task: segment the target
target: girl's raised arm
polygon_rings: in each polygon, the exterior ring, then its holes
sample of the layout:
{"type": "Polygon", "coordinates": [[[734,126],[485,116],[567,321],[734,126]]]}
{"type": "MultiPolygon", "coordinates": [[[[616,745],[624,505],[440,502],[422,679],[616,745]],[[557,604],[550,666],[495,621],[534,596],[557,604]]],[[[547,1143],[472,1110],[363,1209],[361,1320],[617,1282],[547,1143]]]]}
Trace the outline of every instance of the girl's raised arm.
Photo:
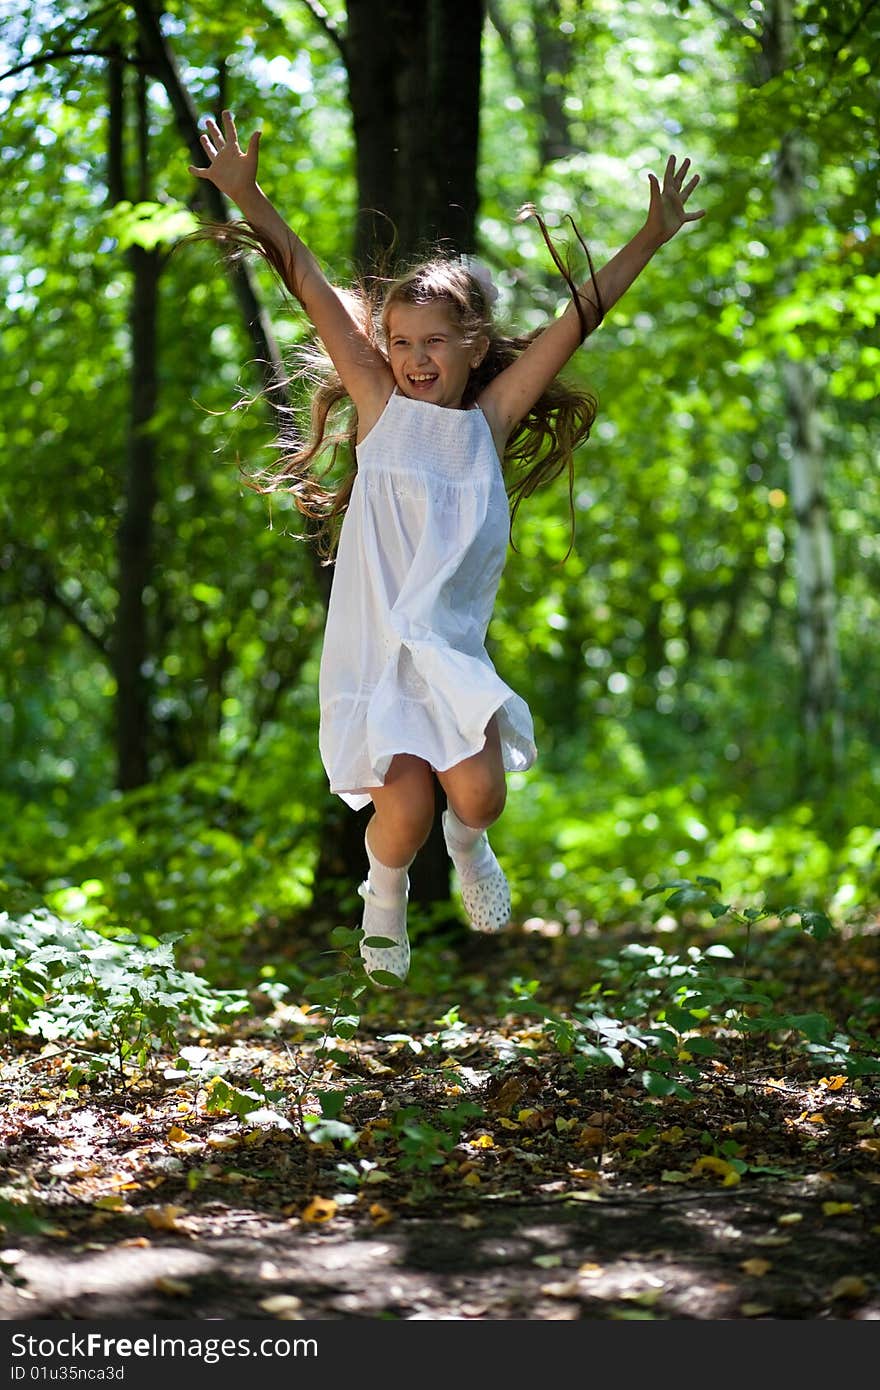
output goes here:
{"type": "MultiPolygon", "coordinates": [[[[687,212],[684,207],[700,180],[696,173],[686,182],[691,160],[685,158],[677,168],[674,155],[667,160],[662,187],[654,173],[650,174],[650,203],[645,223],[630,241],[597,272],[596,279],[601,305],[596,304],[596,288],[589,279],[578,292],[588,332],[592,331],[635,280],[661,245],[672,238],[684,224],[703,218],[704,210],[687,212]]],[[[560,317],[547,327],[511,365],[492,380],[481,395],[480,405],[489,420],[496,438],[505,440],[582,343],[583,331],[574,301],[560,317]]]]}
{"type": "Polygon", "coordinates": [[[379,413],[394,383],[387,363],[326,276],[314,255],[276,210],[257,182],[257,173],[260,131],[253,132],[244,151],[240,146],[232,112],[222,112],[223,132],[210,117],[200,141],[211,164],[206,168],[189,165],[189,172],[200,179],[207,179],[235,203],[250,226],[277,249],[287,287],[300,303],[323,343],[360,415],[379,413]]]}

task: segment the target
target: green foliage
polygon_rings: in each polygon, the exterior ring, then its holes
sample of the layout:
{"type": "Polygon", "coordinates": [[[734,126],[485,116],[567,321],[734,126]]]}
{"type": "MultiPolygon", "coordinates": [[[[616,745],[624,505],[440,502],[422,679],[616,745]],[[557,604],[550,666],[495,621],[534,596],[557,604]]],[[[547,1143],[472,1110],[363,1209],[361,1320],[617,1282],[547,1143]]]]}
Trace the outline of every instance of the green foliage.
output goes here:
{"type": "Polygon", "coordinates": [[[762,937],[762,953],[784,948],[792,929],[785,920],[796,916],[802,933],[821,945],[835,930],[825,912],[797,905],[741,909],[720,899],[721,884],[715,877],[701,876],[694,880],[677,879],[660,883],[643,896],[665,893],[664,910],[682,923],[702,912],[741,949],[740,973],[732,973],[737,956],[732,945],[719,940],[702,949],[692,945],[682,952],[664,952],[660,946],[631,943],[615,958],[604,959],[602,991],[584,993],[568,1012],[544,1005],[538,998],[538,981],[512,980],[508,1007],[538,1020],[541,1031],[562,1056],[570,1056],[578,1073],[608,1067],[641,1066],[641,1081],[650,1096],[693,1096],[689,1086],[701,1079],[700,1061],[719,1055],[719,1036],[740,1037],[745,1060],[749,1038],[757,1034],[797,1045],[813,1067],[854,1077],[880,1072],[875,1038],[856,1020],[851,1020],[851,1036],[836,1031],[834,1022],[820,1013],[794,1015],[778,1009],[771,984],[758,986],[749,976],[752,935],[761,923],[770,923],[776,936],[762,937]],[[730,974],[720,968],[729,961],[730,974]]]}
{"type": "Polygon", "coordinates": [[[0,913],[0,1013],[8,1035],[19,1033],[43,1039],[80,1043],[89,1058],[87,1066],[74,1068],[69,1075],[70,1085],[113,1064],[121,1080],[127,1068],[148,1069],[157,1050],[170,1047],[182,1029],[213,1031],[226,1019],[249,1007],[243,991],[216,991],[201,976],[176,968],[173,952],[175,937],[146,947],[131,933],[120,931],[109,938],[77,922],[65,922],[44,908],[16,917],[0,913]]]}
{"type": "MultiPolygon", "coordinates": [[[[501,673],[533,708],[540,759],[528,776],[511,775],[509,803],[492,839],[512,878],[516,910],[573,931],[616,920],[648,921],[658,883],[711,871],[739,888],[742,915],[766,924],[764,902],[803,904],[799,928],[821,940],[820,902],[830,921],[859,929],[880,896],[878,648],[869,638],[880,621],[880,482],[877,475],[877,267],[874,21],[856,2],[794,6],[795,62],[770,80],[762,69],[767,7],[736,14],[697,4],[554,6],[499,0],[484,33],[480,166],[482,252],[500,285],[499,318],[517,328],[536,327],[559,310],[565,291],[533,226],[516,223],[516,208],[533,199],[562,244],[570,211],[600,263],[639,226],[648,179],[672,147],[694,159],[708,216],[663,250],[568,369],[599,394],[599,417],[574,471],[575,550],[562,568],[569,527],[564,479],[533,495],[523,507],[488,640],[501,673]],[[787,358],[813,367],[837,573],[835,600],[846,732],[843,763],[818,791],[805,785],[794,555],[797,530],[787,462],[793,448],[782,370],[787,358]],[[793,129],[801,140],[803,214],[783,230],[773,201],[781,136],[793,129]]],[[[317,659],[324,613],[322,582],[288,498],[263,499],[242,486],[239,470],[269,462],[273,423],[255,393],[261,377],[225,265],[210,245],[180,242],[202,211],[175,118],[157,86],[149,89],[149,157],[126,143],[121,199],[108,188],[106,64],[80,51],[105,47],[104,20],[49,1],[9,17],[0,45],[3,70],[47,51],[71,53],[0,82],[7,198],[0,250],[0,434],[3,438],[0,567],[0,869],[11,916],[40,904],[102,932],[117,923],[145,941],[180,935],[180,947],[220,985],[279,952],[312,905],[327,791],[317,752],[317,659]],[[149,428],[157,450],[151,569],[145,595],[150,786],[114,793],[118,549],[132,434],[130,381],[133,246],[159,252],[159,405],[149,428]]],[[[222,56],[226,96],[245,129],[262,126],[261,179],[338,280],[349,278],[356,211],[355,148],[342,58],[307,6],[210,11],[201,0],[181,0],[168,15],[168,32],[196,110],[214,109],[222,56]]],[[[254,282],[285,351],[302,341],[308,327],[257,261],[254,282]]],[[[588,1065],[614,1056],[612,1038],[548,1014],[557,1044],[588,1065]]],[[[358,1031],[364,996],[334,986],[341,1007],[326,1041],[337,1062],[358,1031]]],[[[135,17],[118,6],[107,21],[124,51],[135,51],[135,17]]],[[[436,992],[450,968],[441,957],[430,981],[413,968],[411,987],[436,992]]]]}

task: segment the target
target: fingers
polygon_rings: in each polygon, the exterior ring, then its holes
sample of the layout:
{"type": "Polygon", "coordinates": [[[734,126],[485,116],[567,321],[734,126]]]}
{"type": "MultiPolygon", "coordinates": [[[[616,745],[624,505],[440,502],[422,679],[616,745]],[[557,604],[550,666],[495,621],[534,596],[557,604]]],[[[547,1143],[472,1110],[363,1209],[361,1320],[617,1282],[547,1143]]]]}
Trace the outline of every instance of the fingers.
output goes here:
{"type": "Polygon", "coordinates": [[[699,175],[694,175],[686,186],[681,191],[682,201],[686,201],[691,195],[701,180],[699,175]]]}

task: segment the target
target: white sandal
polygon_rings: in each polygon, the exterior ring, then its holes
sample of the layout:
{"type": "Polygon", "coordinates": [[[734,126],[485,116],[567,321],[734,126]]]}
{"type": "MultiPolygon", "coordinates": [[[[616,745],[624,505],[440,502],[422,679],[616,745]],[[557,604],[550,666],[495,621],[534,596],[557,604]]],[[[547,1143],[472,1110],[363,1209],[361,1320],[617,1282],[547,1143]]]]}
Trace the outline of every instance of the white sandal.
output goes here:
{"type": "Polygon", "coordinates": [[[473,929],[483,933],[497,933],[507,926],[511,918],[511,897],[509,885],[503,870],[499,864],[490,873],[470,883],[458,879],[462,901],[473,929]]]}
{"type": "MultiPolygon", "coordinates": [[[[500,932],[511,920],[511,894],[506,876],[493,852],[489,847],[490,869],[478,878],[469,882],[464,880],[457,868],[459,889],[464,907],[473,930],[490,934],[500,932]]],[[[454,848],[446,836],[447,819],[445,811],[441,817],[447,847],[454,866],[455,862],[454,848]]]]}
{"type": "Polygon", "coordinates": [[[365,880],[357,890],[365,903],[362,922],[363,935],[359,947],[365,971],[371,982],[382,988],[392,988],[406,979],[410,965],[411,954],[406,925],[408,890],[400,897],[384,897],[377,895],[370,889],[369,880],[365,880]],[[392,945],[367,945],[368,940],[381,939],[392,941],[392,945]],[[376,979],[377,972],[381,975],[393,975],[394,979],[376,979]]]}

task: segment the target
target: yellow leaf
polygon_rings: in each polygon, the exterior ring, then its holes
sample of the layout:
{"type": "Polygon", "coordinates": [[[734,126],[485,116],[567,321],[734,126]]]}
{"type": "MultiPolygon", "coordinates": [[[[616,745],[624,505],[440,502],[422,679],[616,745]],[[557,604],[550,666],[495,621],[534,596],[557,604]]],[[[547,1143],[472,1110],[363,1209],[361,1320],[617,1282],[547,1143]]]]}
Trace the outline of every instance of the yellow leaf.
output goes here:
{"type": "Polygon", "coordinates": [[[194,1137],[176,1125],[173,1125],[167,1135],[168,1142],[175,1144],[191,1141],[194,1137]]]}
{"type": "Polygon", "coordinates": [[[189,1297],[192,1293],[192,1286],[184,1281],[166,1276],[157,1278],[154,1282],[154,1288],[161,1293],[172,1296],[189,1297]]]}
{"type": "Polygon", "coordinates": [[[483,1224],[482,1218],[473,1214],[465,1212],[460,1217],[457,1223],[460,1228],[464,1230],[471,1230],[480,1228],[483,1224]]]}
{"type": "Polygon", "coordinates": [[[482,1134],[472,1141],[474,1147],[485,1149],[495,1147],[493,1138],[488,1134],[482,1134]]]}
{"type": "Polygon", "coordinates": [[[724,1187],[738,1185],[741,1176],[730,1163],[717,1157],[706,1155],[695,1161],[693,1168],[694,1174],[698,1175],[706,1173],[712,1173],[722,1178],[724,1187]]]}
{"type": "Polygon", "coordinates": [[[321,1223],[332,1219],[337,1211],[337,1203],[331,1199],[325,1199],[321,1197],[315,1197],[306,1207],[301,1214],[303,1220],[310,1223],[321,1223]]]}
{"type": "Polygon", "coordinates": [[[516,1130],[520,1127],[518,1123],[506,1117],[501,1117],[498,1122],[500,1126],[508,1130],[516,1130]]]}
{"type": "Polygon", "coordinates": [[[371,1219],[376,1226],[384,1225],[394,1220],[394,1213],[388,1208],[379,1202],[375,1202],[370,1205],[368,1210],[371,1219]]]}
{"type": "Polygon", "coordinates": [[[131,1210],[124,1198],[119,1195],[107,1195],[97,1199],[94,1205],[98,1210],[116,1212],[127,1212],[131,1210]]]}
{"type": "Polygon", "coordinates": [[[471,1171],[466,1174],[462,1180],[463,1185],[472,1186],[477,1186],[481,1185],[481,1179],[479,1174],[475,1171],[471,1171]]]}
{"type": "Polygon", "coordinates": [[[771,1309],[768,1305],[764,1305],[756,1303],[745,1303],[740,1306],[740,1311],[743,1317],[751,1318],[764,1316],[770,1313],[771,1309]]]}
{"type": "Polygon", "coordinates": [[[565,1281],[547,1283],[541,1286],[540,1292],[547,1297],[563,1299],[577,1298],[582,1291],[576,1279],[565,1281]]]}
{"type": "Polygon", "coordinates": [[[259,1306],[265,1311],[282,1320],[301,1320],[302,1300],[294,1295],[277,1294],[260,1301],[259,1306]]]}
{"type": "Polygon", "coordinates": [[[846,1077],[842,1076],[835,1076],[828,1078],[821,1078],[819,1084],[828,1090],[833,1091],[839,1090],[846,1085],[846,1077]]]}
{"type": "Polygon", "coordinates": [[[763,1277],[772,1267],[772,1263],[766,1259],[754,1257],[740,1262],[740,1267],[744,1273],[757,1277],[763,1277]]]}
{"type": "Polygon", "coordinates": [[[142,1214],[150,1226],[157,1230],[174,1231],[178,1229],[177,1218],[185,1213],[185,1208],[169,1204],[143,1209],[142,1214]]]}
{"type": "Polygon", "coordinates": [[[858,1276],[844,1276],[835,1281],[830,1291],[830,1298],[835,1299],[862,1299],[869,1293],[869,1287],[865,1280],[858,1276]]]}
{"type": "Polygon", "coordinates": [[[777,1224],[783,1226],[794,1225],[800,1223],[803,1219],[803,1213],[795,1211],[784,1213],[777,1217],[777,1224]]]}
{"type": "Polygon", "coordinates": [[[854,1203],[844,1202],[827,1201],[822,1204],[822,1210],[824,1215],[829,1216],[843,1215],[852,1213],[855,1209],[854,1203]]]}

